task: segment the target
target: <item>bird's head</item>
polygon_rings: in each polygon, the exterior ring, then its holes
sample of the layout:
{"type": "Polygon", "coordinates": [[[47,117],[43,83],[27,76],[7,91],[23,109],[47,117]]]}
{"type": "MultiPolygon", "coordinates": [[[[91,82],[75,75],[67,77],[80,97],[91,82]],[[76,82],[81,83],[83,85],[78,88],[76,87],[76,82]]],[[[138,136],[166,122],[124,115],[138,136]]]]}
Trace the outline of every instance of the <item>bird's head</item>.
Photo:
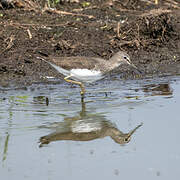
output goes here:
{"type": "Polygon", "coordinates": [[[116,135],[110,137],[117,143],[123,145],[127,143],[131,140],[131,136],[135,133],[137,129],[141,127],[143,124],[142,123],[136,127],[128,133],[126,133],[124,134],[119,131],[119,133],[116,133],[116,135]]]}
{"type": "Polygon", "coordinates": [[[131,66],[136,69],[138,68],[132,63],[132,60],[131,62],[130,57],[127,53],[123,51],[121,51],[117,52],[114,56],[112,56],[111,60],[116,63],[117,66],[119,66],[123,64],[127,64],[131,66]]]}
{"type": "Polygon", "coordinates": [[[118,135],[111,138],[117,143],[123,145],[127,143],[131,140],[131,136],[128,135],[130,134],[124,134],[122,135],[123,134],[119,135],[118,137],[118,135]]]}

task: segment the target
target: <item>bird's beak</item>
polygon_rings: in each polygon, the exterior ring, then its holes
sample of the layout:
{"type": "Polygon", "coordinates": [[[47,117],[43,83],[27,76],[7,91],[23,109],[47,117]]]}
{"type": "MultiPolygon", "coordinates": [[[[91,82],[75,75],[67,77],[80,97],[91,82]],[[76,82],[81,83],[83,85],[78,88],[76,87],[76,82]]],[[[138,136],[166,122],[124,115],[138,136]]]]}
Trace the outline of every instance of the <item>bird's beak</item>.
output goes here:
{"type": "Polygon", "coordinates": [[[137,68],[138,67],[133,64],[133,63],[129,63],[129,65],[133,67],[136,71],[137,73],[142,74],[142,72],[137,68]]]}
{"type": "Polygon", "coordinates": [[[137,68],[133,63],[129,64],[134,68],[137,69],[137,68]]]}
{"type": "Polygon", "coordinates": [[[128,133],[128,137],[129,139],[132,135],[132,133],[133,135],[135,131],[143,125],[143,123],[142,123],[139,125],[131,131],[128,133]]]}

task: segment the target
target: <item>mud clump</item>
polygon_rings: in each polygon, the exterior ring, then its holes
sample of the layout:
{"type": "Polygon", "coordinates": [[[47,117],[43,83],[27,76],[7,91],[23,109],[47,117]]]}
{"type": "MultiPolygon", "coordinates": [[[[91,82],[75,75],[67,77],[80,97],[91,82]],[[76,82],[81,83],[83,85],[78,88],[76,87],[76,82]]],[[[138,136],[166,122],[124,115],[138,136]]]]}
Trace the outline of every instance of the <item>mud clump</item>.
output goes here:
{"type": "Polygon", "coordinates": [[[140,32],[142,35],[142,36],[146,37],[146,39],[154,40],[155,41],[154,44],[158,43],[159,41],[159,45],[164,42],[166,42],[170,40],[173,36],[176,37],[177,35],[173,28],[173,24],[171,23],[173,20],[173,16],[172,18],[170,14],[169,16],[170,11],[164,11],[160,9],[156,11],[151,12],[153,13],[143,15],[142,18],[141,23],[140,23],[143,30],[144,31],[140,30],[140,32]]]}

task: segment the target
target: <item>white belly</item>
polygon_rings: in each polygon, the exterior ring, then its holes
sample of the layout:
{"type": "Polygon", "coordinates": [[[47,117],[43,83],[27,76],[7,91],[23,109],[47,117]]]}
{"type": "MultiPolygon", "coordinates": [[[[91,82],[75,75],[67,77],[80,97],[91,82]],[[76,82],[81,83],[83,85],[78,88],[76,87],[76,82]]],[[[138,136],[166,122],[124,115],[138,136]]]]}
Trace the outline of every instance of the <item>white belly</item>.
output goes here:
{"type": "Polygon", "coordinates": [[[87,122],[83,120],[79,120],[74,122],[73,122],[71,126],[71,131],[74,133],[87,133],[97,131],[99,130],[99,132],[102,128],[101,122],[93,122],[89,121],[87,122]]]}
{"type": "Polygon", "coordinates": [[[103,76],[101,72],[99,71],[84,69],[72,69],[70,72],[71,78],[78,81],[89,83],[94,82],[98,80],[103,78],[103,76]]]}

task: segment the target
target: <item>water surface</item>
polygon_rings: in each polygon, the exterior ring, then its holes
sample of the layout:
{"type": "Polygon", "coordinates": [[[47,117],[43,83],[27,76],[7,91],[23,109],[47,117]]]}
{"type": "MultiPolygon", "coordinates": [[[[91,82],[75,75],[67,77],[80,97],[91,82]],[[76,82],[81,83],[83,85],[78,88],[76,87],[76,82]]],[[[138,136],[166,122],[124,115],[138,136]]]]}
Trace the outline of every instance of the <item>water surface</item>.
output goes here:
{"type": "Polygon", "coordinates": [[[0,90],[0,172],[2,180],[40,179],[44,180],[67,179],[108,179],[161,179],[165,180],[171,179],[178,180],[180,177],[180,145],[179,141],[180,133],[179,129],[180,125],[179,111],[180,103],[180,77],[165,77],[142,80],[137,80],[119,81],[118,79],[102,81],[87,87],[87,94],[84,103],[81,102],[78,87],[72,87],[68,84],[44,85],[46,84],[34,85],[25,90],[0,90]],[[135,131],[128,143],[115,139],[112,133],[120,132],[122,136],[141,124],[144,124],[135,131]]]}

